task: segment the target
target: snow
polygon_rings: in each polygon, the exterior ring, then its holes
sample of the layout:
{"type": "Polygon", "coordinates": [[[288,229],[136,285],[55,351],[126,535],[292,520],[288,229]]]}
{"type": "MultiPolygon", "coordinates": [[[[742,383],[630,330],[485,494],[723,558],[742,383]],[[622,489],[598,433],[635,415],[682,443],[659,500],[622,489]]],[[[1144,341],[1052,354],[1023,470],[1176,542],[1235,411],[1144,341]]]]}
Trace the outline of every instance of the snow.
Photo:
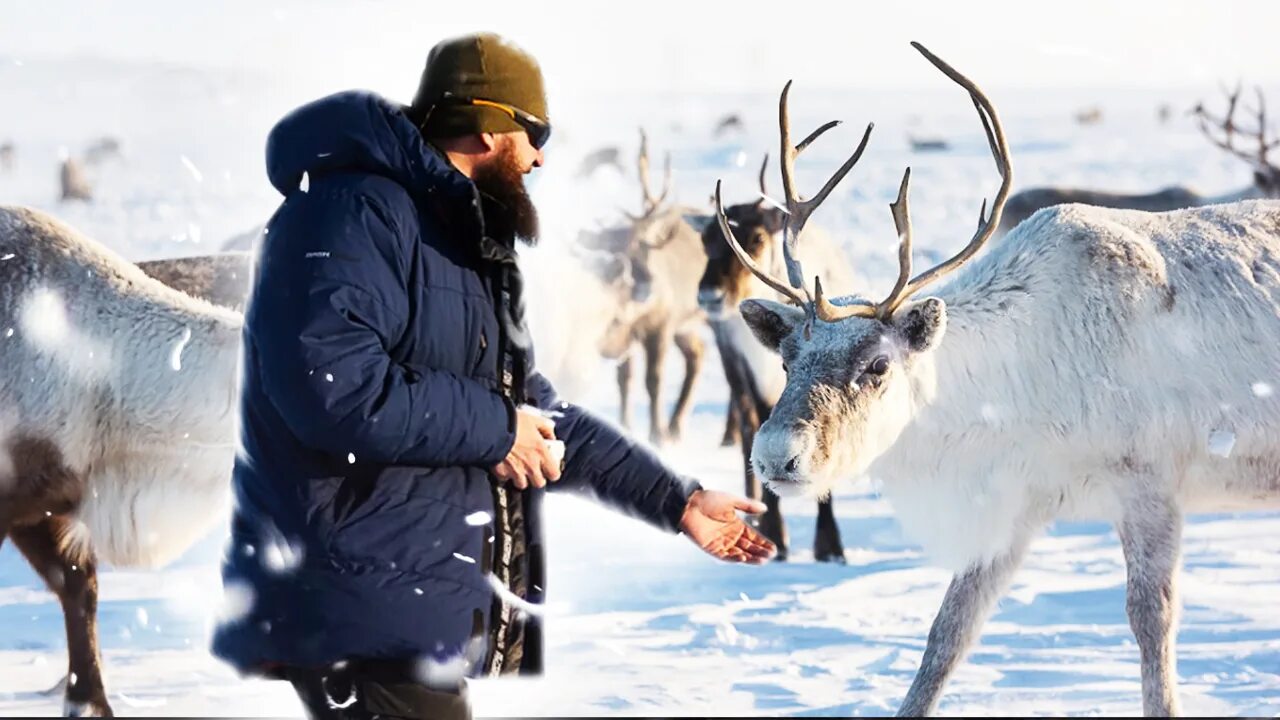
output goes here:
{"type": "MultiPolygon", "coordinates": [[[[681,537],[665,535],[583,499],[556,495],[548,500],[547,675],[540,679],[485,680],[471,687],[477,716],[652,715],[881,715],[895,711],[915,672],[934,613],[950,579],[906,540],[873,483],[850,480],[835,498],[835,512],[847,550],[845,567],[813,563],[811,550],[816,506],[796,499],[783,502],[792,538],[792,560],[759,567],[718,565],[681,537]]],[[[25,65],[0,61],[0,89],[12,106],[41,109],[15,115],[5,129],[19,148],[14,171],[0,175],[0,202],[45,208],[133,260],[201,253],[262,223],[281,200],[263,177],[261,152],[271,123],[313,96],[254,73],[126,63],[28,59],[25,65]],[[106,132],[123,137],[130,159],[88,169],[99,195],[93,204],[56,203],[56,157],[60,145],[76,152],[106,132]]],[[[597,103],[566,98],[545,167],[528,179],[543,216],[544,244],[526,255],[531,320],[542,368],[564,394],[609,418],[618,417],[613,367],[594,356],[590,343],[601,316],[594,286],[568,260],[563,240],[637,202],[633,174],[600,173],[584,183],[570,177],[579,157],[608,142],[634,153],[634,125],[645,121],[653,154],[672,150],[677,199],[704,210],[716,178],[725,177],[725,202],[758,197],[757,158],[776,149],[776,93],[668,97],[641,93],[597,103]],[[741,111],[745,130],[716,141],[710,130],[729,108],[741,111]]],[[[941,714],[1135,714],[1141,711],[1137,653],[1124,609],[1125,569],[1115,532],[1103,523],[1060,523],[1038,542],[942,700],[941,714]]],[[[812,219],[846,242],[868,287],[829,290],[884,295],[897,273],[895,232],[889,212],[904,166],[911,164],[917,263],[942,260],[971,234],[974,213],[998,181],[973,107],[939,76],[936,92],[794,90],[790,102],[796,136],[829,119],[849,120],[810,147],[797,164],[799,193],[811,196],[857,144],[861,124],[874,118],[878,128],[862,160],[812,219]],[[911,116],[947,130],[951,151],[915,156],[904,138],[911,116]]],[[[253,597],[246,587],[223,592],[217,566],[227,535],[225,522],[173,564],[161,570],[100,569],[99,629],[109,695],[119,715],[302,716],[288,684],[241,678],[207,653],[212,623],[244,612],[253,597]]],[[[1206,193],[1227,192],[1248,183],[1249,168],[1204,142],[1188,117],[1157,123],[1158,103],[1190,108],[1199,97],[1218,103],[1218,89],[1210,82],[1175,90],[992,92],[1009,133],[1020,188],[1052,182],[1137,192],[1185,182],[1206,193]],[[1070,117],[1089,103],[1106,107],[1103,124],[1081,128],[1070,117]]],[[[1192,516],[1186,523],[1178,672],[1185,711],[1205,715],[1276,715],[1280,705],[1280,512],[1192,516]]],[[[41,695],[65,673],[65,640],[60,606],[12,547],[0,547],[0,715],[52,715],[62,711],[62,697],[41,695]]],[[[741,492],[739,449],[719,447],[726,392],[719,361],[709,349],[683,442],[660,452],[675,468],[713,488],[741,492]]],[[[9,339],[16,322],[37,341],[54,332],[79,353],[92,349],[91,329],[57,323],[60,300],[37,297],[31,321],[0,319],[9,339]]],[[[283,538],[260,548],[241,548],[286,573],[301,559],[283,538]]],[[[679,359],[670,355],[664,397],[673,399],[680,379],[679,359]]],[[[1210,448],[1230,454],[1229,431],[1205,428],[1210,448]]],[[[424,674],[443,681],[458,673],[458,662],[423,667],[424,674]]],[[[1258,378],[1252,388],[1257,402],[1271,402],[1273,379],[1258,378]]],[[[633,417],[645,417],[646,397],[633,387],[633,417]]],[[[991,406],[983,419],[998,422],[1000,408],[991,406]]],[[[775,161],[768,184],[780,188],[775,161]]]]}

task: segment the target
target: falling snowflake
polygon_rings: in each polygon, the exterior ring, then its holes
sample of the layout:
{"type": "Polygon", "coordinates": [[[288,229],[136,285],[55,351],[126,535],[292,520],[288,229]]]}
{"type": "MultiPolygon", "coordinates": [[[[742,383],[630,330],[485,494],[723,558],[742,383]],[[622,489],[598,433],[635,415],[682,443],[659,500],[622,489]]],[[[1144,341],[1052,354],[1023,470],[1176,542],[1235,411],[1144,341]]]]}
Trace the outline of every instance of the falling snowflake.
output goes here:
{"type": "Polygon", "coordinates": [[[452,556],[461,561],[472,564],[476,563],[475,559],[455,552],[452,556]]]}
{"type": "Polygon", "coordinates": [[[180,371],[182,367],[181,358],[182,353],[185,347],[192,337],[192,332],[189,327],[184,327],[182,336],[172,348],[170,358],[170,366],[175,371],[180,371]]]}
{"type": "Polygon", "coordinates": [[[199,226],[194,223],[188,223],[187,230],[187,239],[194,243],[201,243],[201,231],[199,226]]]}
{"type": "Polygon", "coordinates": [[[12,328],[8,328],[5,333],[5,337],[8,338],[12,337],[14,333],[14,329],[12,328]]]}
{"type": "Polygon", "coordinates": [[[759,192],[760,197],[767,203],[780,210],[785,214],[790,214],[786,206],[773,198],[762,192],[759,192]]]}
{"type": "Polygon", "coordinates": [[[477,511],[466,516],[465,521],[469,526],[480,526],[485,525],[491,521],[491,515],[484,511],[477,511]]]}
{"type": "Polygon", "coordinates": [[[1224,458],[1228,458],[1232,451],[1236,438],[1233,432],[1225,430],[1214,430],[1209,433],[1208,440],[1208,450],[1211,454],[1224,458]]]}
{"type": "Polygon", "coordinates": [[[0,256],[0,261],[7,261],[12,259],[17,256],[12,253],[0,256]]]}
{"type": "Polygon", "coordinates": [[[331,383],[335,380],[332,374],[326,373],[325,378],[326,381],[331,383]]]}
{"type": "Polygon", "coordinates": [[[299,188],[301,192],[306,193],[309,191],[309,177],[308,173],[304,171],[300,181],[299,188]]]}
{"type": "Polygon", "coordinates": [[[741,150],[735,155],[734,162],[735,166],[740,168],[745,166],[748,158],[746,151],[741,150]]]}
{"type": "Polygon", "coordinates": [[[193,162],[186,155],[180,155],[180,161],[197,183],[203,183],[203,174],[193,162]]]}
{"type": "Polygon", "coordinates": [[[1273,387],[1269,384],[1265,382],[1255,382],[1252,386],[1252,391],[1254,395],[1260,398],[1265,398],[1270,397],[1273,393],[1273,387]]]}
{"type": "Polygon", "coordinates": [[[354,453],[349,453],[347,457],[349,465],[350,464],[354,464],[356,460],[354,453]]]}
{"type": "Polygon", "coordinates": [[[413,590],[415,594],[420,596],[424,594],[423,590],[420,589],[415,587],[413,590]]]}
{"type": "Polygon", "coordinates": [[[78,677],[76,673],[72,672],[68,676],[68,685],[72,687],[76,685],[78,681],[78,677]]]}
{"type": "Polygon", "coordinates": [[[148,626],[149,620],[148,614],[144,607],[138,607],[135,614],[138,625],[144,628],[148,626]]]}
{"type": "Polygon", "coordinates": [[[291,543],[277,533],[272,533],[262,549],[261,560],[263,567],[269,572],[282,575],[291,573],[301,566],[303,558],[302,548],[291,543]]]}

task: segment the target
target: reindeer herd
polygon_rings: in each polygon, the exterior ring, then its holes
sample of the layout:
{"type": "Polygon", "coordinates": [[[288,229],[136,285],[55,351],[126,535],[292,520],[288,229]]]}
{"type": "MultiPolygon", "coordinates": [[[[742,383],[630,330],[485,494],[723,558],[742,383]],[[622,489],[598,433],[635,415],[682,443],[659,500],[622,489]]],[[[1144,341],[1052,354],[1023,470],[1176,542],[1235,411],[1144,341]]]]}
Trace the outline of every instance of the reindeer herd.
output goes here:
{"type": "MultiPolygon", "coordinates": [[[[975,83],[919,44],[912,46],[964,91],[978,112],[1000,183],[968,243],[939,265],[915,272],[908,168],[889,209],[898,235],[899,275],[884,299],[827,294],[861,284],[841,241],[808,220],[861,158],[873,129],[812,199],[803,199],[795,179],[795,161],[833,122],[792,144],[786,86],[778,101],[783,203],[767,202],[765,155],[758,196],[726,207],[717,183],[712,213],[670,202],[670,156],[661,193],[650,187],[648,142],[642,131],[638,161],[642,206],[612,226],[584,232],[573,242],[573,256],[599,280],[612,315],[595,348],[618,366],[619,422],[629,426],[633,345],[644,353],[649,439],[655,446],[681,439],[705,353],[703,332],[712,336],[729,386],[723,442],[740,444],[746,492],[769,506],[757,523],[786,559],[790,552],[779,496],[818,502],[814,560],[840,563],[845,556],[830,497],[841,481],[865,474],[878,478],[907,534],[954,572],[900,715],[928,715],[1036,538],[1054,519],[1099,519],[1115,524],[1128,570],[1126,609],[1139,648],[1143,709],[1148,716],[1177,714],[1175,651],[1181,530],[1186,512],[1280,507],[1280,405],[1256,402],[1251,386],[1280,374],[1280,201],[1280,169],[1266,157],[1273,150],[1259,96],[1255,150],[1236,145],[1238,89],[1221,120],[1198,108],[1200,126],[1215,144],[1254,167],[1255,185],[1224,197],[1205,197],[1183,188],[1138,197],[1049,188],[1014,193],[1013,157],[995,105],[975,83]],[[673,344],[684,360],[684,374],[671,416],[662,415],[662,362],[673,344]],[[1225,432],[1233,442],[1225,454],[1209,438],[1225,432]]],[[[10,539],[60,599],[65,619],[69,659],[66,712],[110,715],[96,642],[97,564],[155,567],[174,558],[209,529],[229,500],[229,472],[235,450],[239,339],[258,231],[235,240],[236,252],[134,264],[43,212],[6,206],[0,209],[0,541],[10,539]]]]}

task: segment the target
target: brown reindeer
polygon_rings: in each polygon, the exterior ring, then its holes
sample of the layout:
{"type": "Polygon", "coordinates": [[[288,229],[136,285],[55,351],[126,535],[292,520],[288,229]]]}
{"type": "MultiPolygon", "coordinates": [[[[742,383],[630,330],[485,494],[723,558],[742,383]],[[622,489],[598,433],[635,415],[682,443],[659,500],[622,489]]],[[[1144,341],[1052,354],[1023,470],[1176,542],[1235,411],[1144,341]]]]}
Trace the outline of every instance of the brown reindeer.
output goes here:
{"type": "Polygon", "coordinates": [[[59,170],[60,188],[60,201],[78,200],[87,202],[92,201],[92,188],[86,176],[82,165],[74,157],[68,157],[61,162],[59,170]]]}
{"type": "Polygon", "coordinates": [[[1280,197],[1280,167],[1268,159],[1269,152],[1280,146],[1280,140],[1268,139],[1264,98],[1259,88],[1256,127],[1250,134],[1256,136],[1257,150],[1248,151],[1235,147],[1235,137],[1240,128],[1234,119],[1241,89],[1237,87],[1229,96],[1226,115],[1222,119],[1214,118],[1200,103],[1194,110],[1202,132],[1217,146],[1249,164],[1253,169],[1253,184],[1240,190],[1217,196],[1205,195],[1183,186],[1168,187],[1150,194],[1128,194],[1082,189],[1060,188],[1033,188],[1019,192],[1010,197],[1001,221],[999,233],[1007,232],[1042,208],[1067,203],[1077,203],[1119,209],[1132,209],[1157,212],[1250,199],[1280,197]],[[1219,127],[1223,137],[1215,137],[1210,125],[1219,127]]]}
{"type": "MultiPolygon", "coordinates": [[[[738,311],[739,303],[751,297],[769,296],[774,290],[760,283],[747,266],[737,261],[713,215],[686,216],[686,220],[699,231],[708,260],[698,286],[699,303],[709,316],[730,389],[730,406],[737,420],[743,456],[743,469],[748,497],[766,502],[768,510],[759,520],[759,529],[778,546],[776,560],[788,559],[789,538],[778,495],[761,484],[750,461],[754,439],[761,425],[768,419],[785,383],[785,374],[774,353],[766,347],[749,331],[738,311]]],[[[788,178],[788,210],[769,202],[765,179],[768,160],[767,154],[759,172],[760,198],[729,207],[725,213],[747,251],[760,265],[780,267],[783,259],[782,232],[786,223],[785,215],[796,201],[794,188],[788,178]]],[[[823,271],[825,282],[851,282],[848,260],[830,237],[817,228],[808,228],[800,252],[823,271]]],[[[845,563],[842,541],[830,497],[820,498],[813,547],[815,561],[845,563]]],[[[786,94],[781,101],[781,118],[786,135],[786,94]]]]}

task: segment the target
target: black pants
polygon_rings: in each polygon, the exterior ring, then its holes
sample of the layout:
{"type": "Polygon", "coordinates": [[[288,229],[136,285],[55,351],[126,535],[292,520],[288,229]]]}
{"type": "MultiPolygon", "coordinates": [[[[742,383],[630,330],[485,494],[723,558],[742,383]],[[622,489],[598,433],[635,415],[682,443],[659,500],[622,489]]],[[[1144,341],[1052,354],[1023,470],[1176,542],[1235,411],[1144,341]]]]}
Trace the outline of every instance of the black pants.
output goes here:
{"type": "Polygon", "coordinates": [[[359,669],[347,670],[289,668],[284,671],[285,678],[291,682],[303,703],[309,720],[373,720],[377,718],[407,718],[427,720],[471,720],[472,716],[465,683],[451,691],[428,687],[419,683],[378,673],[363,672],[359,669]]]}

